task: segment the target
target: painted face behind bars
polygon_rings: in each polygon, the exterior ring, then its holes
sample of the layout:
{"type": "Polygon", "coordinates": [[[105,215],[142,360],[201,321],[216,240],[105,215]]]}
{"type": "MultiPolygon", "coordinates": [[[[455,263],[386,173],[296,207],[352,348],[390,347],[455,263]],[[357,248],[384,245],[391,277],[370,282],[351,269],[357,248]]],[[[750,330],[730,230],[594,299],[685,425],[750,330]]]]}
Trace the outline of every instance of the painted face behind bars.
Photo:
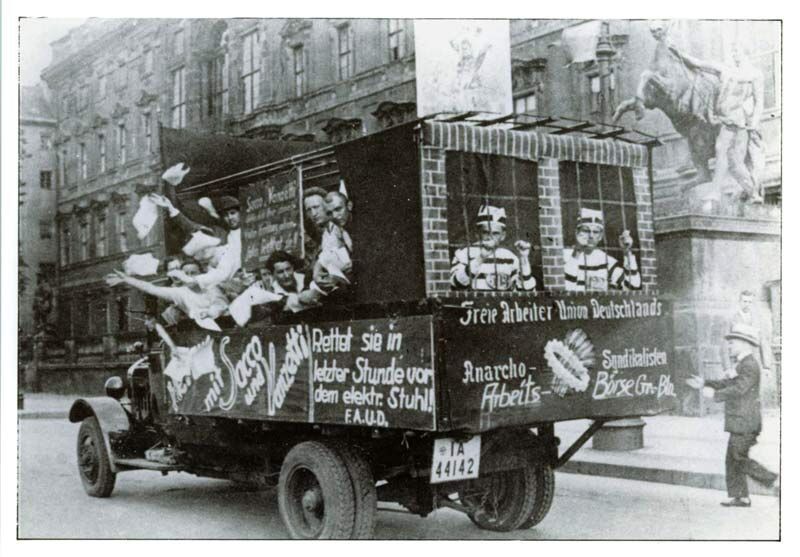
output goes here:
{"type": "Polygon", "coordinates": [[[505,238],[505,230],[500,228],[496,228],[492,230],[484,226],[479,227],[480,235],[480,243],[483,248],[491,250],[496,249],[502,243],[505,238]]]}
{"type": "Polygon", "coordinates": [[[603,237],[604,229],[602,226],[595,224],[584,224],[578,226],[576,232],[576,241],[579,246],[588,250],[592,250],[598,246],[603,237]]]}

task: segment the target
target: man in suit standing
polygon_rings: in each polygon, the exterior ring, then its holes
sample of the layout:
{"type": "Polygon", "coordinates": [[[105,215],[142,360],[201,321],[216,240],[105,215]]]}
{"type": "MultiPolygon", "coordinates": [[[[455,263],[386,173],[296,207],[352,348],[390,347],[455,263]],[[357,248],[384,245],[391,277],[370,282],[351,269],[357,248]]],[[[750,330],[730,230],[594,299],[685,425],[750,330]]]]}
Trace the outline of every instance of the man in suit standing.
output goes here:
{"type": "Polygon", "coordinates": [[[729,500],[721,503],[725,507],[749,507],[750,503],[747,478],[749,476],[764,486],[771,487],[777,479],[777,475],[749,457],[749,451],[755,444],[761,429],[761,409],[759,396],[761,367],[752,352],[759,347],[758,330],[748,324],[736,323],[725,337],[731,357],[736,363],[734,376],[718,380],[705,380],[699,376],[694,376],[686,381],[689,386],[702,391],[704,396],[725,402],[725,431],[730,433],[726,457],[726,481],[729,500]]]}

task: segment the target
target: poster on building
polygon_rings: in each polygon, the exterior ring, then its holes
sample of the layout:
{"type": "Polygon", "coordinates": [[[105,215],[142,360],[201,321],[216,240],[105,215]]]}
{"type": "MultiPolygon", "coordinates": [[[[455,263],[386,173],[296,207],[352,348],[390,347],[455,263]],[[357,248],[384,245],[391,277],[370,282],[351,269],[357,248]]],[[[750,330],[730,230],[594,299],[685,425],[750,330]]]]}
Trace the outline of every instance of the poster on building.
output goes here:
{"type": "Polygon", "coordinates": [[[471,111],[505,114],[512,113],[512,98],[510,29],[508,20],[466,20],[415,20],[415,42],[417,109],[419,117],[442,112],[452,112],[461,113],[471,111]]]}
{"type": "Polygon", "coordinates": [[[301,204],[297,170],[292,170],[277,175],[264,178],[240,188],[240,201],[243,219],[242,227],[243,257],[243,268],[253,270],[261,266],[271,253],[277,250],[283,250],[302,258],[303,254],[301,204]]]}

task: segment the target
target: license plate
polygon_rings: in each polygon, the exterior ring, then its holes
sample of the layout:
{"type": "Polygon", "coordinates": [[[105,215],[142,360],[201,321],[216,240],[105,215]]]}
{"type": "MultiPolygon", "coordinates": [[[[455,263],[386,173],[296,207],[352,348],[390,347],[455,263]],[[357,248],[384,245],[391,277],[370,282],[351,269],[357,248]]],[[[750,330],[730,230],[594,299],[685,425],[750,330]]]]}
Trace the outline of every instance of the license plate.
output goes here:
{"type": "Polygon", "coordinates": [[[439,438],[434,441],[430,483],[438,483],[466,479],[473,479],[478,477],[480,461],[480,447],[481,439],[480,434],[465,440],[458,440],[450,438],[439,438]]]}

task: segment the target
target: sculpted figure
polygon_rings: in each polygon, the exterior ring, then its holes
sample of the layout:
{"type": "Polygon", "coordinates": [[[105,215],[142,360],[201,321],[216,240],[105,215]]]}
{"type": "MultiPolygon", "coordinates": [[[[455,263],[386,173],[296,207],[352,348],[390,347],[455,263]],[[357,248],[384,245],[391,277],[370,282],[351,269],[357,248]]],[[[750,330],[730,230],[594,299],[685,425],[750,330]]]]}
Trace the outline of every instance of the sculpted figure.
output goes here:
{"type": "Polygon", "coordinates": [[[644,117],[646,109],[659,109],[669,118],[676,131],[687,139],[693,163],[698,173],[698,183],[710,182],[712,176],[707,162],[715,156],[715,143],[720,127],[719,121],[714,117],[716,100],[720,87],[719,76],[690,65],[670,47],[667,41],[668,28],[664,22],[653,22],[649,28],[657,43],[655,52],[649,67],[640,77],[635,97],[623,101],[617,108],[613,117],[615,122],[628,111],[634,111],[638,120],[644,117]]]}
{"type": "Polygon", "coordinates": [[[669,50],[690,68],[717,77],[721,83],[711,119],[721,127],[716,142],[716,165],[713,182],[722,189],[732,183],[741,190],[741,199],[756,203],[764,202],[759,176],[764,166],[763,141],[758,129],[763,111],[763,75],[743,57],[739,48],[735,46],[731,52],[732,65],[728,66],[691,57],[670,44],[669,50]]]}

